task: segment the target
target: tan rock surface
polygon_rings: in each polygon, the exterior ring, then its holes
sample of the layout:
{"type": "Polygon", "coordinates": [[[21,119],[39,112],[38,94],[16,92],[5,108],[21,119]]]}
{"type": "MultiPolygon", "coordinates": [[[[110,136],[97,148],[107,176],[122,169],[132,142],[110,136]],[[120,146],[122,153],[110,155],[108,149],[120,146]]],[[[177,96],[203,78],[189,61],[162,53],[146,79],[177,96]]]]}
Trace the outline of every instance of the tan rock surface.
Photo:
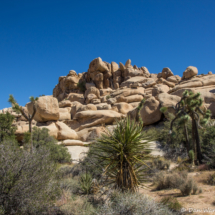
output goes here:
{"type": "Polygon", "coordinates": [[[111,110],[98,110],[96,111],[84,111],[76,113],[75,117],[74,115],[74,120],[78,121],[80,123],[77,128],[76,130],[82,130],[82,129],[94,126],[106,124],[111,124],[117,119],[124,117],[124,115],[111,110]]]}
{"type": "Polygon", "coordinates": [[[170,113],[175,114],[175,109],[174,111],[173,105],[175,108],[175,106],[181,99],[181,97],[175,95],[171,95],[167,93],[162,93],[158,95],[158,100],[160,103],[161,107],[166,107],[167,109],[167,111],[163,114],[167,117],[165,118],[168,118],[168,114],[170,113]]]}
{"type": "Polygon", "coordinates": [[[125,102],[121,102],[119,103],[115,103],[112,108],[115,108],[116,106],[117,112],[124,114],[128,114],[127,113],[134,108],[133,106],[125,102]]]}
{"type": "Polygon", "coordinates": [[[56,122],[56,125],[59,131],[58,132],[58,140],[72,139],[76,139],[74,140],[78,139],[78,137],[77,133],[66,125],[65,123],[61,122],[57,121],[59,122],[56,122]]]}
{"type": "Polygon", "coordinates": [[[84,104],[84,99],[85,101],[84,96],[83,94],[74,93],[70,93],[68,96],[68,100],[72,102],[76,101],[82,103],[80,104],[84,104]]]}
{"type": "Polygon", "coordinates": [[[182,79],[185,79],[183,78],[187,79],[197,75],[198,73],[198,69],[197,68],[193,66],[189,66],[189,68],[188,66],[184,72],[183,71],[183,75],[182,79]]]}
{"type": "Polygon", "coordinates": [[[161,114],[159,105],[159,101],[157,101],[154,97],[150,97],[150,98],[146,100],[144,104],[142,109],[140,110],[140,114],[142,118],[144,125],[149,125],[159,121],[161,118],[161,114]]]}
{"type": "MultiPolygon", "coordinates": [[[[51,96],[41,96],[43,97],[39,97],[38,101],[36,103],[36,113],[34,117],[35,120],[39,122],[44,122],[48,121],[57,120],[59,119],[59,107],[58,100],[55,98],[51,96]]],[[[32,102],[28,103],[27,102],[26,106],[30,114],[33,114],[33,106],[32,102]]]]}

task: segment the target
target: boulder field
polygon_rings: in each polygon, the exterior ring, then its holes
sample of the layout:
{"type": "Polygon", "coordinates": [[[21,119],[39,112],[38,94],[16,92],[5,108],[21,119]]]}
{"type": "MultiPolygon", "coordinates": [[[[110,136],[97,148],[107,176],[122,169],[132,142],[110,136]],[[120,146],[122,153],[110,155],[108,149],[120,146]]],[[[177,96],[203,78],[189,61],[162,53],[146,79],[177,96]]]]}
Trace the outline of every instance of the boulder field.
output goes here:
{"type": "MultiPolygon", "coordinates": [[[[172,106],[179,102],[182,95],[185,90],[190,90],[194,92],[200,92],[204,102],[204,106],[211,110],[213,118],[215,115],[215,76],[210,72],[206,75],[198,75],[198,69],[193,66],[188,66],[183,73],[183,76],[174,75],[170,68],[163,68],[161,72],[157,74],[151,74],[146,67],[142,67],[138,68],[136,65],[132,66],[130,58],[125,64],[121,63],[117,64],[116,62],[107,63],[99,57],[90,62],[87,72],[77,74],[74,70],[70,70],[68,75],[59,77],[58,83],[53,90],[53,95],[39,97],[36,105],[37,109],[32,125],[41,128],[47,128],[52,136],[58,140],[58,144],[66,145],[71,153],[78,147],[78,151],[87,151],[83,148],[108,129],[113,129],[116,121],[129,115],[134,117],[137,112],[137,108],[142,99],[145,99],[145,103],[140,111],[140,115],[143,121],[144,125],[151,125],[160,121],[164,118],[160,110],[161,107],[167,107],[169,112],[174,113],[172,106]]],[[[13,124],[17,126],[16,135],[19,142],[23,141],[24,132],[28,131],[28,123],[22,115],[13,112],[12,108],[4,108],[0,113],[4,113],[9,112],[14,115],[16,120],[13,124]]],[[[27,113],[32,114],[33,110],[31,101],[22,108],[27,113]]],[[[75,152],[74,157],[79,157],[75,152]]]]}

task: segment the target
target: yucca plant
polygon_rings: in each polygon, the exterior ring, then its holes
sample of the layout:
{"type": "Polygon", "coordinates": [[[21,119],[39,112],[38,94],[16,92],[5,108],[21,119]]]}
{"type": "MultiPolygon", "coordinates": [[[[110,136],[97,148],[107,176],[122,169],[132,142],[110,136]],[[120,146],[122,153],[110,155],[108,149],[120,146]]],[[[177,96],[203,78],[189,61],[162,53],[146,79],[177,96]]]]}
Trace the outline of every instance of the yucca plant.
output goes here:
{"type": "Polygon", "coordinates": [[[83,193],[88,195],[89,194],[90,194],[92,186],[92,180],[93,182],[92,178],[91,174],[90,174],[86,172],[86,173],[81,175],[79,181],[80,187],[83,193]]]}
{"type": "Polygon", "coordinates": [[[148,144],[152,139],[147,133],[143,132],[142,129],[143,125],[142,121],[136,122],[128,117],[117,122],[117,126],[111,133],[107,131],[107,133],[98,138],[95,143],[91,145],[91,150],[100,162],[103,168],[103,174],[107,176],[108,184],[113,184],[114,188],[118,189],[122,191],[136,191],[138,187],[145,179],[145,175],[144,171],[142,167],[148,165],[144,162],[150,157],[150,151],[148,148],[148,144]]]}

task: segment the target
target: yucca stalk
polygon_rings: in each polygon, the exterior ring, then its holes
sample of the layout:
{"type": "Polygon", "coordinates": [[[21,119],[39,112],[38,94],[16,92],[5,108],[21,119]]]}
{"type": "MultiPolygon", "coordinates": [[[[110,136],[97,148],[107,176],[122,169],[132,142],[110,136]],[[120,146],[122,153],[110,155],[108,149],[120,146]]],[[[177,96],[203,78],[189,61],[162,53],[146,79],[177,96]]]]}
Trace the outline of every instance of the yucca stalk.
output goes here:
{"type": "Polygon", "coordinates": [[[136,122],[128,117],[119,121],[118,121],[116,127],[112,133],[108,132],[97,139],[95,143],[91,145],[91,150],[96,157],[100,160],[100,164],[103,166],[104,172],[108,179],[108,184],[113,184],[115,188],[116,188],[122,191],[136,191],[138,187],[141,183],[145,181],[145,176],[144,171],[140,168],[148,165],[144,162],[150,157],[150,151],[148,148],[148,143],[153,140],[146,133],[142,131],[143,124],[141,120],[141,122],[136,122]]]}

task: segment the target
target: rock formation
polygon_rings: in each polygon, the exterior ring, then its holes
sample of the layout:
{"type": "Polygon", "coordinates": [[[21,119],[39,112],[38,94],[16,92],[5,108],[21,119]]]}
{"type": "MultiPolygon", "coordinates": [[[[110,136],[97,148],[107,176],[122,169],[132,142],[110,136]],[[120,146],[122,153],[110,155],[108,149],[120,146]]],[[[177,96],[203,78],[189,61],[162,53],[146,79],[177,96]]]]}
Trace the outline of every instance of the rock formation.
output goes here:
{"type": "MultiPolygon", "coordinates": [[[[140,111],[140,115],[143,121],[144,125],[151,125],[160,121],[164,118],[160,110],[161,107],[167,107],[169,112],[174,113],[172,106],[176,104],[180,99],[185,90],[191,90],[194,92],[200,92],[203,99],[205,107],[211,110],[213,118],[215,115],[215,76],[210,72],[206,75],[198,75],[198,69],[193,66],[187,67],[183,73],[183,77],[176,75],[167,67],[163,68],[161,72],[157,74],[150,74],[146,67],[142,67],[138,68],[136,65],[132,66],[130,58],[125,64],[121,63],[117,64],[116,62],[107,63],[99,57],[95,59],[90,63],[87,72],[78,75],[74,70],[70,70],[68,76],[60,76],[57,84],[53,90],[53,96],[41,96],[37,102],[37,111],[33,122],[33,126],[44,127],[49,129],[51,135],[55,137],[62,144],[71,147],[75,146],[82,147],[97,137],[109,127],[110,130],[117,120],[124,117],[128,114],[132,117],[137,111],[140,100],[145,99],[145,103],[140,111]]],[[[16,121],[14,123],[17,127],[16,135],[18,140],[22,142],[24,132],[28,131],[28,125],[25,119],[19,114],[14,113],[11,108],[0,110],[3,114],[8,111],[16,117],[16,121]]],[[[32,104],[28,102],[24,108],[26,113],[32,113],[32,104]]]]}

